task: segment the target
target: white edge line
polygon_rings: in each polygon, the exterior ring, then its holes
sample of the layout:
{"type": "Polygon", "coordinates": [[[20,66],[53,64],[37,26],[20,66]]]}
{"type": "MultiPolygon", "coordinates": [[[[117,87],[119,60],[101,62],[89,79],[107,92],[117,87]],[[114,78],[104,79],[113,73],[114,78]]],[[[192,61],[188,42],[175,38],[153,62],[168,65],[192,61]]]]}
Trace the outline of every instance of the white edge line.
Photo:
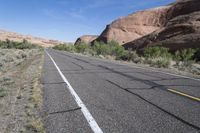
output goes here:
{"type": "Polygon", "coordinates": [[[55,66],[63,80],[67,85],[70,92],[74,98],[79,107],[81,107],[81,110],[86,119],[94,133],[103,133],[103,132],[100,127],[99,127],[97,123],[87,108],[78,95],[72,87],[66,78],[63,74],[60,69],[57,65],[54,60],[49,53],[45,50],[45,51],[55,66]]]}

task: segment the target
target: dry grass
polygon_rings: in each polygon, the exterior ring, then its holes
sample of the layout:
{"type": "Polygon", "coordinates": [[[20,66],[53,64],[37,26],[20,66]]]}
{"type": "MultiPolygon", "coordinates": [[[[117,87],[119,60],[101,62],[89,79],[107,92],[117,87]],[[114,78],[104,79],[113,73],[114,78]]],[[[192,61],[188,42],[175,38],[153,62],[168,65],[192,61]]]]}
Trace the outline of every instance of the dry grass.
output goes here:
{"type": "Polygon", "coordinates": [[[5,97],[7,94],[5,89],[1,87],[0,90],[0,98],[5,97]]]}
{"type": "Polygon", "coordinates": [[[42,120],[39,118],[37,118],[33,117],[29,119],[29,122],[26,126],[27,129],[37,133],[45,133],[45,131],[42,120]]]}
{"type": "Polygon", "coordinates": [[[43,59],[42,52],[39,50],[30,50],[4,49],[0,49],[0,107],[1,105],[0,112],[0,132],[6,132],[13,133],[17,132],[24,133],[44,133],[45,131],[40,113],[42,104],[42,87],[40,81],[41,76],[43,59]]]}
{"type": "Polygon", "coordinates": [[[35,49],[29,50],[25,50],[9,49],[0,49],[0,73],[2,72],[6,72],[10,70],[10,69],[19,65],[24,61],[26,60],[33,55],[35,55],[33,54],[39,50],[35,49]]]}
{"type": "Polygon", "coordinates": [[[41,85],[38,80],[37,78],[33,81],[32,85],[31,96],[29,100],[33,103],[31,104],[34,104],[35,107],[41,107],[42,105],[42,96],[41,85]]]}

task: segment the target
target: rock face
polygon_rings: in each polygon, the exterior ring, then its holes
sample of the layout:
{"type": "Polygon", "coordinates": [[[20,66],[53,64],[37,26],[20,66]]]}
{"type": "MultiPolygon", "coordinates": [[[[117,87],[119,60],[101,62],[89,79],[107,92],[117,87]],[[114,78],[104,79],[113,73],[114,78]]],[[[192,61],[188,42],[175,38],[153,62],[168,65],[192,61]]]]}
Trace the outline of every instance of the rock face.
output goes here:
{"type": "Polygon", "coordinates": [[[137,39],[135,39],[132,41],[123,45],[127,50],[129,48],[141,50],[148,46],[160,45],[168,48],[172,51],[185,48],[200,48],[200,0],[180,0],[173,4],[172,4],[168,10],[165,15],[166,19],[162,27],[151,33],[147,35],[137,39]]]}
{"type": "Polygon", "coordinates": [[[31,43],[40,45],[44,47],[52,47],[59,44],[64,43],[64,42],[56,40],[52,40],[40,38],[38,37],[34,37],[27,35],[27,36],[16,33],[3,30],[0,30],[0,39],[1,41],[5,41],[7,39],[14,41],[20,42],[24,39],[25,39],[29,42],[31,42],[31,43]]]}
{"type": "Polygon", "coordinates": [[[131,14],[125,17],[122,17],[114,21],[109,25],[108,24],[106,28],[102,33],[97,39],[97,41],[102,41],[107,42],[112,40],[116,41],[121,44],[124,44],[133,40],[137,39],[154,31],[159,29],[165,25],[166,19],[166,15],[168,11],[171,6],[165,6],[157,8],[148,10],[140,11],[136,13],[131,14]]]}
{"type": "Polygon", "coordinates": [[[129,15],[118,19],[109,24],[99,37],[95,40],[107,42],[112,40],[116,41],[122,45],[127,49],[129,48],[138,49],[142,49],[145,47],[159,44],[169,48],[173,50],[184,48],[193,48],[200,47],[200,0],[177,0],[176,2],[169,5],[147,10],[137,12],[129,15]]]}
{"type": "Polygon", "coordinates": [[[77,45],[82,42],[89,44],[90,43],[96,39],[97,39],[98,36],[90,35],[85,35],[80,37],[76,40],[75,45],[77,45]]]}

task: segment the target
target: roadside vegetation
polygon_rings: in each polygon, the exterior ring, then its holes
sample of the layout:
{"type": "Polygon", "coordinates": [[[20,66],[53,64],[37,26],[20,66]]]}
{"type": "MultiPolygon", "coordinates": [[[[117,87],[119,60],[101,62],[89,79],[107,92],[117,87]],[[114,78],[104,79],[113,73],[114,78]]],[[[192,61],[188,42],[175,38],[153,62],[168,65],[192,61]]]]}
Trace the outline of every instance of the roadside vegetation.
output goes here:
{"type": "Polygon", "coordinates": [[[25,39],[21,42],[17,42],[6,39],[6,41],[0,41],[0,48],[5,49],[30,49],[43,48],[41,46],[30,43],[26,40],[25,39]]]}
{"type": "Polygon", "coordinates": [[[42,47],[32,44],[24,40],[21,42],[16,42],[7,40],[5,41],[0,41],[0,108],[0,131],[3,132],[15,133],[16,132],[25,133],[29,132],[30,133],[43,133],[45,132],[42,119],[40,115],[41,111],[42,101],[42,87],[40,81],[42,71],[43,53],[42,47]]]}
{"type": "Polygon", "coordinates": [[[139,64],[145,64],[153,67],[164,68],[175,68],[179,70],[187,71],[200,75],[200,72],[199,67],[195,67],[195,63],[197,66],[200,60],[200,49],[184,49],[174,52],[170,52],[168,48],[157,46],[145,48],[143,52],[139,54],[135,51],[131,50],[133,49],[126,50],[116,42],[112,41],[107,43],[101,42],[95,42],[91,45],[92,44],[87,44],[83,42],[80,43],[76,45],[73,45],[61,44],[54,47],[53,48],[58,50],[62,50],[74,53],[79,53],[98,57],[103,58],[119,60],[131,62],[139,64]]]}

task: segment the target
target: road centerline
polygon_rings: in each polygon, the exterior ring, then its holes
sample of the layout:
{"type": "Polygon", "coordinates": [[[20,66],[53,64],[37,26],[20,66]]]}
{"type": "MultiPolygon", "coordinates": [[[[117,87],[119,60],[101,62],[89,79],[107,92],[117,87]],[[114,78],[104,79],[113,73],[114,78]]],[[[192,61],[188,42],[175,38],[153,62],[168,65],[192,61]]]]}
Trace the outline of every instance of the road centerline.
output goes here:
{"type": "Polygon", "coordinates": [[[173,93],[177,94],[181,96],[186,97],[193,100],[200,102],[200,98],[192,96],[188,94],[178,91],[174,89],[166,89],[169,91],[173,93]]]}
{"type": "Polygon", "coordinates": [[[68,88],[74,99],[78,105],[81,109],[81,110],[87,121],[94,133],[103,133],[103,132],[93,117],[89,111],[86,106],[75,91],[68,81],[67,79],[61,71],[59,67],[58,67],[56,63],[49,53],[45,50],[45,51],[53,63],[59,73],[63,80],[66,84],[68,88]]]}

